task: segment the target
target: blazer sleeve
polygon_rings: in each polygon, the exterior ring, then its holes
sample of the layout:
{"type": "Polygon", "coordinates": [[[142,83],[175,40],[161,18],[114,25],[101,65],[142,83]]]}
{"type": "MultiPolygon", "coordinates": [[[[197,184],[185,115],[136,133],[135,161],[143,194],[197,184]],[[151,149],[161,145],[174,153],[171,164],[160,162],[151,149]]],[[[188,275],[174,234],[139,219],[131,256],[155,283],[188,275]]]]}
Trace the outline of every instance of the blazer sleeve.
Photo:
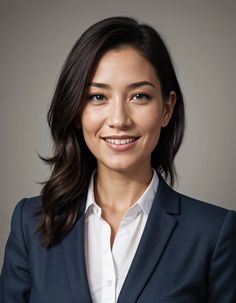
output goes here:
{"type": "Polygon", "coordinates": [[[29,264],[28,251],[23,231],[22,216],[24,205],[26,199],[24,199],[19,202],[14,210],[12,217],[10,234],[6,244],[4,260],[0,278],[0,303],[25,303],[29,302],[29,299],[31,287],[31,277],[30,273],[29,264]]]}
{"type": "Polygon", "coordinates": [[[209,271],[209,279],[208,298],[207,302],[212,303],[231,303],[236,302],[236,213],[233,211],[229,211],[226,215],[221,228],[215,247],[213,254],[209,271]]]}

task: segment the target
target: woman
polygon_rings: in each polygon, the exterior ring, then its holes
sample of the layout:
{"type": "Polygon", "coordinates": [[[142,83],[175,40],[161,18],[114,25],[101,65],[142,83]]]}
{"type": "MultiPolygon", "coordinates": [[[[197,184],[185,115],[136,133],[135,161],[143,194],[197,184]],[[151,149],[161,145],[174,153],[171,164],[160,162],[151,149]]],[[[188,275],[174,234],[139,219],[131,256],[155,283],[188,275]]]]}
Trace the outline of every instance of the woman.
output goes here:
{"type": "Polygon", "coordinates": [[[122,303],[143,302],[196,302],[221,303],[236,302],[236,216],[234,212],[186,197],[176,192],[167,185],[163,177],[173,185],[175,177],[174,159],[182,141],[184,130],[184,108],[182,95],[168,51],[158,33],[148,25],[138,24],[133,18],[115,17],[100,21],[89,28],[77,41],[66,61],[59,79],[48,115],[49,123],[54,143],[54,156],[46,160],[53,168],[51,176],[44,186],[41,197],[20,200],[13,214],[11,231],[6,247],[4,263],[1,275],[1,303],[26,302],[35,303],[68,302],[118,302],[122,303]]]}

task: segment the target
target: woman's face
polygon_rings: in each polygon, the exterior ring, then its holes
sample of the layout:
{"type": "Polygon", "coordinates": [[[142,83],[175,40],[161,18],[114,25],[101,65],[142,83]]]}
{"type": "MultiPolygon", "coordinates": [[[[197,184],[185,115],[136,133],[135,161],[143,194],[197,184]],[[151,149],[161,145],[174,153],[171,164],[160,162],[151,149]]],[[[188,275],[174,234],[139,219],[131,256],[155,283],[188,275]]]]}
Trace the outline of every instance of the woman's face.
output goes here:
{"type": "Polygon", "coordinates": [[[81,122],[84,138],[88,147],[97,160],[98,168],[104,168],[121,172],[127,172],[133,169],[146,169],[150,167],[151,163],[151,154],[158,142],[160,134],[161,128],[166,126],[171,118],[176,98],[175,93],[171,92],[169,99],[164,101],[161,94],[161,87],[152,65],[134,48],[128,46],[107,51],[101,58],[92,76],[89,84],[87,88],[85,104],[81,116],[81,122]]]}

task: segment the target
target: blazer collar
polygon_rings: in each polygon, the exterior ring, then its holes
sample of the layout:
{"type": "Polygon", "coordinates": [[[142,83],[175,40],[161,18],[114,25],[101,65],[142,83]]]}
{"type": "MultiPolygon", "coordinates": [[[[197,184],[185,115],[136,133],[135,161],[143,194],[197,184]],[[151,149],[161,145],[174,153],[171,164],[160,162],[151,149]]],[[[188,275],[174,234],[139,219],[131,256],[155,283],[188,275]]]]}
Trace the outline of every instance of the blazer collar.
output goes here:
{"type": "MultiPolygon", "coordinates": [[[[176,226],[176,221],[172,214],[179,214],[180,205],[179,200],[179,194],[168,186],[161,176],[159,176],[159,183],[157,192],[153,202],[145,228],[135,255],[119,296],[118,303],[131,303],[136,301],[144,286],[161,259],[161,257],[169,242],[176,226]]],[[[75,302],[79,300],[84,303],[92,303],[86,271],[86,267],[84,249],[84,227],[85,215],[84,215],[86,199],[86,194],[81,199],[81,215],[73,228],[67,236],[62,241],[62,247],[68,274],[75,302]]]]}
{"type": "Polygon", "coordinates": [[[159,179],[159,185],[155,200],[156,207],[160,208],[165,212],[170,214],[174,214],[178,215],[180,212],[180,206],[179,193],[178,193],[169,186],[168,186],[166,182],[161,175],[158,175],[159,179]]]}
{"type": "Polygon", "coordinates": [[[128,273],[122,288],[118,299],[118,303],[129,303],[136,302],[144,286],[147,282],[155,268],[157,267],[174,231],[177,222],[171,214],[179,214],[179,194],[169,187],[163,179],[163,178],[159,176],[159,184],[157,193],[154,200],[144,231],[135,255],[128,273]]]}

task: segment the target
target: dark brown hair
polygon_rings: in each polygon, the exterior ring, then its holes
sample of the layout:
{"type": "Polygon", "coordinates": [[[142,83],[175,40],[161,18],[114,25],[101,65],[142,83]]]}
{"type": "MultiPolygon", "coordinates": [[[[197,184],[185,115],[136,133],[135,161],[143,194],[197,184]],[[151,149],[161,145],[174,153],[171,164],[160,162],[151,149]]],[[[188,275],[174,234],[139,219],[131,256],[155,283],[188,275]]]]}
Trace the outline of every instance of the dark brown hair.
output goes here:
{"type": "Polygon", "coordinates": [[[47,247],[56,243],[71,230],[78,217],[81,210],[81,195],[87,190],[91,175],[96,167],[96,160],[85,144],[82,132],[78,127],[80,113],[82,109],[86,87],[92,72],[104,51],[124,45],[134,46],[154,67],[158,78],[161,84],[162,94],[164,101],[168,98],[171,91],[175,91],[177,100],[172,117],[167,127],[162,129],[159,141],[152,154],[151,165],[173,185],[176,174],[174,164],[174,158],[182,142],[184,130],[184,107],[182,94],[169,53],[160,35],[149,25],[139,24],[136,20],[126,17],[112,17],[96,23],[85,31],[75,44],[63,66],[48,114],[48,120],[54,145],[54,155],[48,159],[44,159],[52,168],[51,176],[42,189],[42,210],[40,214],[41,221],[38,229],[42,236],[42,244],[47,247]]]}

